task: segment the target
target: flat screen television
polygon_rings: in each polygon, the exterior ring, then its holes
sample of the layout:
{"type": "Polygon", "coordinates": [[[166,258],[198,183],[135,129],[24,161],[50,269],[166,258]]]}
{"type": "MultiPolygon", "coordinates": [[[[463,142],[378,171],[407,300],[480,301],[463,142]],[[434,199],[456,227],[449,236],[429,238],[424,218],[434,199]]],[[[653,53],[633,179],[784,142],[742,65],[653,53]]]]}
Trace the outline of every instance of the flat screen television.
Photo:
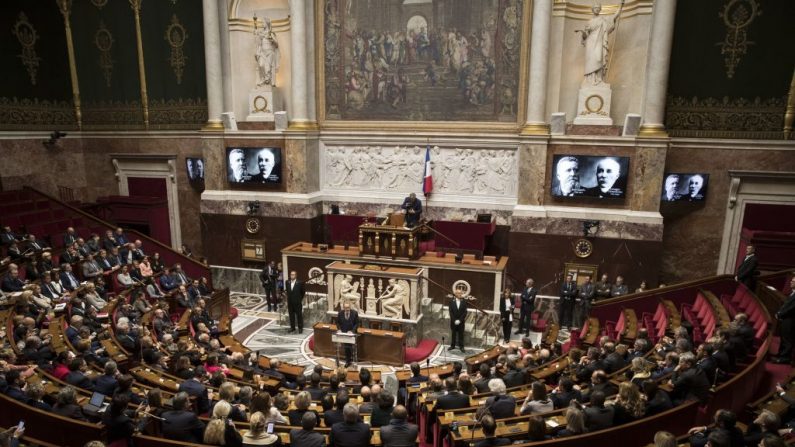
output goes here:
{"type": "Polygon", "coordinates": [[[581,197],[601,199],[625,199],[629,164],[629,157],[574,155],[559,154],[553,156],[551,187],[551,196],[565,198],[574,197],[581,197]]]}
{"type": "Polygon", "coordinates": [[[189,182],[199,182],[199,183],[204,181],[204,160],[201,158],[186,158],[186,171],[189,182]]]}
{"type": "Polygon", "coordinates": [[[259,186],[269,186],[282,185],[282,161],[281,148],[275,147],[227,147],[226,151],[227,169],[227,180],[232,185],[259,186]]]}
{"type": "Polygon", "coordinates": [[[701,173],[664,173],[661,195],[661,202],[702,202],[706,199],[708,188],[709,174],[701,173]]]}

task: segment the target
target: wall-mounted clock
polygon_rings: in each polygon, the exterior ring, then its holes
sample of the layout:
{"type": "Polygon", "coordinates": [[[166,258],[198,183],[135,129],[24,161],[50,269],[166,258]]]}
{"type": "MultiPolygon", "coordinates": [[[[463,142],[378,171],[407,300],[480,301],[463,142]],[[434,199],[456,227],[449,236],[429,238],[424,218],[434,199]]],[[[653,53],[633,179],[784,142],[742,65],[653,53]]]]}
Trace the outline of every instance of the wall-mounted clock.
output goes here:
{"type": "Polygon", "coordinates": [[[255,218],[251,217],[253,218],[248,218],[245,223],[245,227],[246,231],[250,234],[255,234],[260,230],[261,224],[259,220],[260,219],[255,218]]]}
{"type": "Polygon", "coordinates": [[[574,252],[577,257],[582,258],[586,258],[593,253],[593,246],[592,242],[586,239],[582,238],[577,240],[574,245],[574,252]]]}

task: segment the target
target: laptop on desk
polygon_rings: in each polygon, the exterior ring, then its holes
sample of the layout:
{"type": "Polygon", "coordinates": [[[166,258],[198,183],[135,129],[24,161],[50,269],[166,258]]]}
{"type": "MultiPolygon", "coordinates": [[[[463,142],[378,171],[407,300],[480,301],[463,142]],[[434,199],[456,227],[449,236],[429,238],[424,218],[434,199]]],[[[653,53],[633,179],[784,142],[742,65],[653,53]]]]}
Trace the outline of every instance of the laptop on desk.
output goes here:
{"type": "Polygon", "coordinates": [[[84,409],[88,414],[95,413],[101,413],[105,411],[109,404],[105,402],[105,395],[101,393],[94,391],[88,403],[84,405],[84,409]]]}

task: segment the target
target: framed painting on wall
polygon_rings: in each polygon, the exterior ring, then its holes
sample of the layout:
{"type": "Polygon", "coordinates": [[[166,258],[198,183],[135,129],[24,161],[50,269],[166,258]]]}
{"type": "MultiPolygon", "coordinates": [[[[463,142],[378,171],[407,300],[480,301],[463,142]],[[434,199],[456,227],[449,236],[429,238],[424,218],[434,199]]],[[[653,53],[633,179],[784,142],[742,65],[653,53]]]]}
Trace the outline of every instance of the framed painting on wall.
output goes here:
{"type": "Polygon", "coordinates": [[[529,0],[413,0],[407,1],[385,0],[323,0],[316,3],[317,74],[319,118],[324,127],[418,127],[432,128],[442,126],[471,128],[473,123],[489,123],[490,128],[514,129],[524,121],[530,12],[529,0]]]}

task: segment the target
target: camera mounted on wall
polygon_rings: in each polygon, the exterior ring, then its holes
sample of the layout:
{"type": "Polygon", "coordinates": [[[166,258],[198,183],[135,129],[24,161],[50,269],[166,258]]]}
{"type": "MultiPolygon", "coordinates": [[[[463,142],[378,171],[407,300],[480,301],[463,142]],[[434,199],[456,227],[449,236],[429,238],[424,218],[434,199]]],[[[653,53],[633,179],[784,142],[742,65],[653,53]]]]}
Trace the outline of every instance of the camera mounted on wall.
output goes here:
{"type": "Polygon", "coordinates": [[[258,201],[252,201],[247,203],[247,214],[251,216],[251,215],[255,215],[258,214],[260,207],[260,202],[258,201]]]}
{"type": "Polygon", "coordinates": [[[583,230],[583,237],[595,236],[598,232],[600,227],[600,221],[596,220],[582,220],[583,230]]]}
{"type": "Polygon", "coordinates": [[[51,132],[49,140],[45,140],[41,143],[48,149],[54,147],[60,139],[67,136],[67,133],[56,130],[56,131],[51,132]]]}

